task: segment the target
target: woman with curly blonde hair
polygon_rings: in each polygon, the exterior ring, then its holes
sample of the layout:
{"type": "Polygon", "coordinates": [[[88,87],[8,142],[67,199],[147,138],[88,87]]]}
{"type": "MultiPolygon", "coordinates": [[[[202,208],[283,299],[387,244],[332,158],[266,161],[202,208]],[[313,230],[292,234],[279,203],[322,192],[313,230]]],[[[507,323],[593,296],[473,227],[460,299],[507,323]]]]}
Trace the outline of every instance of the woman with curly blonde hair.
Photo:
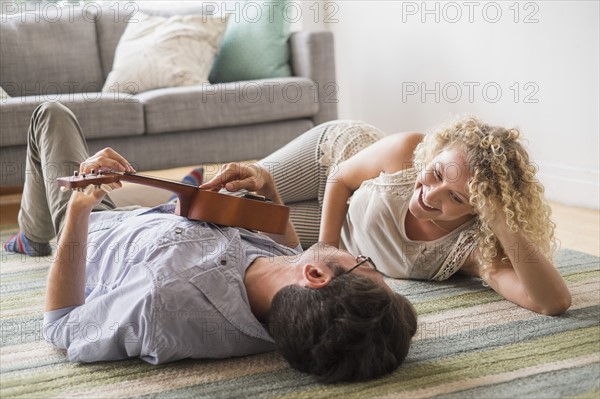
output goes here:
{"type": "Polygon", "coordinates": [[[571,297],[564,281],[551,261],[555,246],[554,225],[550,219],[550,208],[543,196],[543,186],[535,179],[535,168],[521,142],[519,130],[491,126],[469,116],[426,135],[414,132],[386,135],[374,127],[361,122],[347,121],[328,122],[312,129],[259,163],[258,169],[265,173],[247,173],[247,168],[230,163],[224,171],[202,187],[207,188],[225,187],[229,191],[271,184],[276,184],[284,202],[292,208],[292,219],[304,248],[318,240],[356,254],[368,255],[381,273],[394,278],[444,280],[458,272],[480,277],[493,289],[508,300],[533,311],[545,314],[559,314],[569,309],[571,297]]]}

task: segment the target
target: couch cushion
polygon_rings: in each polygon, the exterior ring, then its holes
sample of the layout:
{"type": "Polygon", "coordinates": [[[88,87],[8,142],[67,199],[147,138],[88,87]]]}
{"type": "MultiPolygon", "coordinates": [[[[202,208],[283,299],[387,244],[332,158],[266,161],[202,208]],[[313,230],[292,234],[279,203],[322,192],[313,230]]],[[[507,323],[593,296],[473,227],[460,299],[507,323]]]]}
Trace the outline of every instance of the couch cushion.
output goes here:
{"type": "MultiPolygon", "coordinates": [[[[53,100],[59,101],[73,111],[79,121],[85,137],[89,139],[140,135],[144,134],[144,120],[142,104],[128,96],[115,97],[111,95],[97,93],[77,94],[52,96],[53,100]]],[[[7,99],[0,104],[0,117],[2,133],[2,146],[26,145],[27,141],[27,134],[31,116],[36,107],[47,99],[37,96],[22,97],[7,99]]]]}
{"type": "MultiPolygon", "coordinates": [[[[93,13],[81,12],[86,8],[78,7],[59,7],[55,5],[45,5],[38,13],[28,12],[23,14],[3,15],[0,27],[0,84],[10,96],[43,95],[51,95],[60,93],[100,92],[103,81],[96,35],[95,20],[93,13]]],[[[32,5],[32,10],[37,9],[32,5]]]]}
{"type": "Polygon", "coordinates": [[[129,22],[117,46],[112,69],[105,82],[102,92],[126,92],[134,94],[154,89],[160,88],[197,85],[208,82],[208,76],[227,24],[225,18],[200,15],[181,15],[169,17],[153,16],[139,12],[129,22]]]}
{"type": "Polygon", "coordinates": [[[216,127],[233,126],[310,117],[317,113],[319,109],[318,99],[315,98],[316,89],[313,81],[305,78],[282,78],[276,79],[228,83],[215,85],[207,84],[195,86],[159,89],[138,94],[134,97],[144,104],[147,133],[151,134],[195,130],[216,127]]]}

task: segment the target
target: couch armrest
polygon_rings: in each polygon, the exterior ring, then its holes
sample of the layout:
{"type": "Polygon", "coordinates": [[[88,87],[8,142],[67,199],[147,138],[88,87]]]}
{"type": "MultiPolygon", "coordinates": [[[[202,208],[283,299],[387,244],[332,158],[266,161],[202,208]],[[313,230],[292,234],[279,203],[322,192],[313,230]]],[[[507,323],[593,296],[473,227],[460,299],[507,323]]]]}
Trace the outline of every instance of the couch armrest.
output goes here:
{"type": "Polygon", "coordinates": [[[335,76],[335,63],[333,33],[328,31],[302,31],[292,33],[290,39],[291,61],[292,71],[294,76],[305,77],[313,80],[316,84],[316,90],[317,94],[316,99],[319,103],[319,112],[312,118],[315,125],[331,120],[337,119],[338,87],[335,76]]]}

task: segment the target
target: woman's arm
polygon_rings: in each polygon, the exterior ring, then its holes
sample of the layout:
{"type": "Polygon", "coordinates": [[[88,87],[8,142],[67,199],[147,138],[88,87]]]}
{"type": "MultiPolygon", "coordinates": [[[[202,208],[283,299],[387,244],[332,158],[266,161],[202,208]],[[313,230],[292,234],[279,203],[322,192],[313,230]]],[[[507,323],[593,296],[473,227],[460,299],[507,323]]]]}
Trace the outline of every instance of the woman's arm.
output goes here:
{"type": "MultiPolygon", "coordinates": [[[[499,259],[494,261],[489,269],[489,275],[486,281],[490,287],[507,299],[530,310],[547,315],[556,315],[564,312],[571,306],[571,296],[564,280],[554,265],[538,250],[536,245],[525,236],[522,231],[511,232],[506,223],[504,218],[497,218],[493,225],[492,230],[504,249],[509,261],[503,261],[499,259]]],[[[473,266],[475,255],[462,269],[468,272],[474,270],[473,266]]]]}
{"type": "Polygon", "coordinates": [[[389,135],[361,151],[352,157],[333,168],[326,184],[320,228],[319,241],[338,247],[341,230],[347,210],[347,201],[354,191],[365,181],[378,176],[380,172],[392,173],[412,167],[413,153],[416,147],[422,140],[425,135],[414,132],[389,135]]]}
{"type": "Polygon", "coordinates": [[[508,299],[514,298],[515,303],[537,312],[548,315],[556,315],[564,312],[571,306],[571,296],[564,280],[554,265],[540,252],[535,244],[526,237],[521,231],[511,232],[503,218],[496,218],[492,230],[504,249],[510,261],[510,265],[499,263],[491,269],[489,285],[508,299]]]}

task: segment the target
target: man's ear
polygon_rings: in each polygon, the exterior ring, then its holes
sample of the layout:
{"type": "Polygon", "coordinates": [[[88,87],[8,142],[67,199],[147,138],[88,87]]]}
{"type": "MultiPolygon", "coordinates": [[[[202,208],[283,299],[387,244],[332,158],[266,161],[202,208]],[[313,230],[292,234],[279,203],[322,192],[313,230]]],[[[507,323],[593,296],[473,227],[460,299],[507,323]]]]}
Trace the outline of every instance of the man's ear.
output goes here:
{"type": "Polygon", "coordinates": [[[326,270],[325,268],[311,264],[305,264],[302,268],[302,275],[305,286],[316,289],[323,288],[327,286],[331,280],[332,276],[328,269],[326,270]]]}

